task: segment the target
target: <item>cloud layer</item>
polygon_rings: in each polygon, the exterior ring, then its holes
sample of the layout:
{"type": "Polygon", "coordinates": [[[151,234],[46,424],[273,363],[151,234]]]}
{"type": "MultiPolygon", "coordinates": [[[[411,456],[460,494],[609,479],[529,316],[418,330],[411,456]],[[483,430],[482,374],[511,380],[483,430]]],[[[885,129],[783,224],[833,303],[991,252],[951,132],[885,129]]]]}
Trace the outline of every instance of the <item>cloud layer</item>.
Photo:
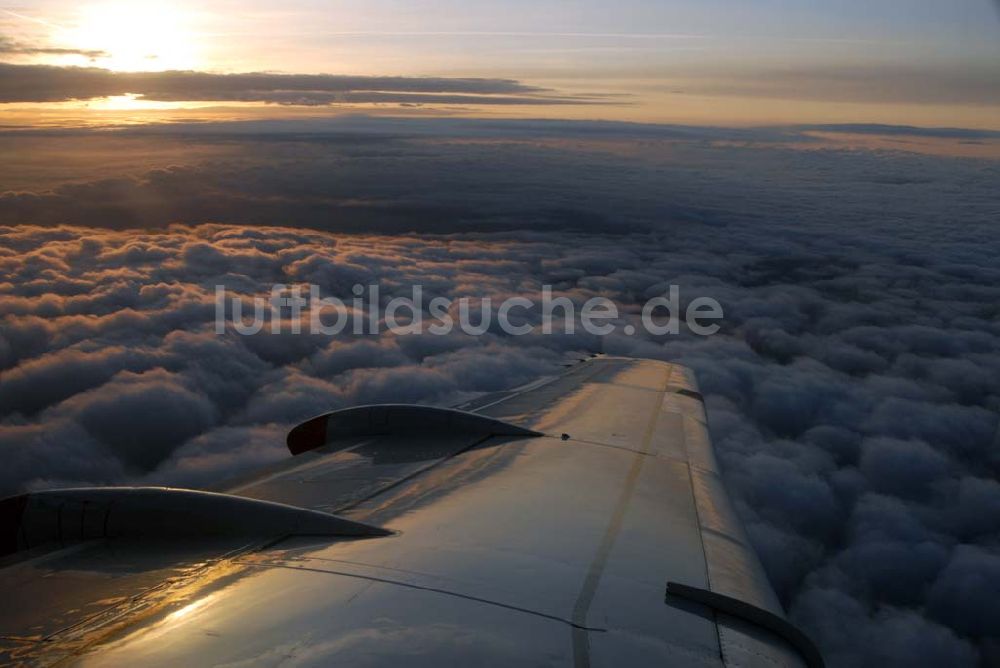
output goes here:
{"type": "Polygon", "coordinates": [[[7,56],[36,56],[40,55],[51,56],[76,55],[92,58],[96,58],[108,55],[104,51],[92,49],[79,49],[48,46],[19,42],[0,35],[0,54],[7,56]]]}
{"type": "MultiPolygon", "coordinates": [[[[25,102],[59,102],[90,99],[131,94],[142,100],[166,102],[194,101],[255,102],[311,106],[345,103],[369,103],[533,105],[586,104],[600,103],[599,99],[559,95],[553,91],[523,84],[510,79],[368,76],[255,73],[222,74],[193,71],[121,72],[98,68],[0,63],[0,103],[25,102]]],[[[24,47],[0,43],[0,53],[24,47]]]]}
{"type": "Polygon", "coordinates": [[[62,484],[138,482],[198,485],[284,457],[283,435],[290,424],[318,412],[355,403],[385,401],[452,402],[555,372],[568,351],[597,351],[675,360],[695,368],[707,401],[712,435],[733,497],[783,602],[836,666],[974,666],[996,661],[1000,595],[1000,299],[994,162],[851,150],[791,149],[762,141],[736,146],[726,134],[691,139],[526,133],[516,137],[488,128],[445,136],[366,137],[248,137],[245,156],[0,197],[4,219],[28,224],[1,228],[0,448],[5,462],[0,485],[5,490],[62,484]],[[707,294],[724,304],[724,330],[714,337],[585,336],[399,336],[215,335],[213,285],[247,294],[262,294],[274,283],[317,283],[328,294],[347,297],[352,284],[378,282],[386,298],[421,283],[429,296],[535,296],[545,282],[572,299],[609,296],[627,312],[674,282],[686,299],[707,294]],[[351,205],[399,215],[348,216],[351,205]],[[177,220],[222,222],[178,226],[177,220]],[[106,226],[62,227],[64,221],[106,226]],[[127,230],[130,219],[151,229],[127,230]]]}

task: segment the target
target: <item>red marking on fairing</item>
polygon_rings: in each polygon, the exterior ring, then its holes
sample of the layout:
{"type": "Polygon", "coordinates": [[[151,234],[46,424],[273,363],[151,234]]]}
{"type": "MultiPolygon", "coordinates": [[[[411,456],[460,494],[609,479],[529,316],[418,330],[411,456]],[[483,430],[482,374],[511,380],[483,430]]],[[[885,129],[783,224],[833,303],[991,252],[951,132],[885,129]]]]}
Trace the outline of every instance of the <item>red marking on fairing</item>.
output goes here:
{"type": "Polygon", "coordinates": [[[310,450],[320,447],[326,443],[328,417],[324,415],[309,420],[293,428],[289,433],[286,440],[287,447],[294,456],[310,450]]]}

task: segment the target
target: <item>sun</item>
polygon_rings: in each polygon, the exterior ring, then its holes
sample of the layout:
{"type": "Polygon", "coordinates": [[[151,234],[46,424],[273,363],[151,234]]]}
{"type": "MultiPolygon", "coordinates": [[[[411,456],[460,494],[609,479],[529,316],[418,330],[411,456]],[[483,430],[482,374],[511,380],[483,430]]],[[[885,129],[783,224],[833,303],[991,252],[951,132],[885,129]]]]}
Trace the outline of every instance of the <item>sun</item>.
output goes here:
{"type": "Polygon", "coordinates": [[[75,49],[99,51],[103,54],[93,59],[93,65],[119,71],[138,71],[184,69],[197,69],[199,62],[197,35],[193,29],[195,15],[174,3],[133,1],[81,6],[74,26],[66,31],[64,37],[75,49]]]}

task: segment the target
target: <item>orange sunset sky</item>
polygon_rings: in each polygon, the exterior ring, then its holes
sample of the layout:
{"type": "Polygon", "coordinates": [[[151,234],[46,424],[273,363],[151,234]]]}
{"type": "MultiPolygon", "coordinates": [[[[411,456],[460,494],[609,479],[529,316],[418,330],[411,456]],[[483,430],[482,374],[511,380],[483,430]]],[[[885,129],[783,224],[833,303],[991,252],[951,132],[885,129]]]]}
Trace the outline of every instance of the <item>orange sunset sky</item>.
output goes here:
{"type": "Polygon", "coordinates": [[[872,123],[1000,129],[1000,13],[990,0],[853,0],[839,1],[627,0],[619,3],[498,1],[464,2],[357,2],[301,0],[279,3],[256,0],[69,2],[65,0],[41,0],[0,7],[0,123],[17,126],[138,122],[167,119],[317,116],[348,112],[618,120],[690,124],[743,125],[806,123],[872,123]],[[402,88],[373,77],[429,77],[493,82],[482,86],[402,88]],[[278,75],[360,76],[361,81],[293,81],[278,75]],[[238,81],[222,75],[268,72],[270,80],[238,81]]]}

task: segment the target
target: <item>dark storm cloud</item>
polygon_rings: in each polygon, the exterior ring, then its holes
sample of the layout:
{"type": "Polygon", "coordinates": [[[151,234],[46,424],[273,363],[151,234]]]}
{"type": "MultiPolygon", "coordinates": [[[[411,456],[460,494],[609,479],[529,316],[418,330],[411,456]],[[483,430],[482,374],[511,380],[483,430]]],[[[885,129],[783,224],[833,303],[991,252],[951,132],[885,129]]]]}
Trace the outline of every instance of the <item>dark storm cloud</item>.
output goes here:
{"type": "Polygon", "coordinates": [[[361,143],[334,136],[246,138],[246,155],[37,192],[8,193],[0,199],[4,219],[29,224],[0,228],[0,447],[5,463],[0,482],[4,490],[65,484],[146,482],[197,486],[286,457],[282,436],[294,422],[331,408],[376,401],[453,402],[556,372],[568,351],[605,352],[675,360],[696,369],[727,485],[772,581],[795,621],[813,635],[833,666],[978,666],[995,662],[1000,578],[1000,298],[994,162],[866,151],[723,145],[705,139],[652,138],[645,128],[630,140],[601,129],[604,146],[531,130],[526,142],[505,125],[495,140],[467,142],[472,129],[460,124],[455,137],[407,134],[361,143]],[[421,283],[428,294],[450,296],[536,296],[543,282],[572,299],[606,295],[631,315],[642,301],[678,283],[684,300],[707,294],[725,306],[723,329],[716,337],[538,336],[337,336],[214,334],[213,285],[261,296],[273,283],[317,283],[326,294],[348,297],[352,284],[378,281],[386,298],[421,283]],[[400,217],[350,214],[368,207],[400,217]],[[132,220],[150,229],[119,230],[132,220]],[[91,227],[58,227],[59,222],[90,223],[91,227]]]}
{"type": "Polygon", "coordinates": [[[325,105],[341,103],[482,104],[597,104],[601,99],[561,96],[551,91],[507,79],[282,74],[272,73],[219,74],[193,71],[115,72],[107,69],[0,63],[0,103],[23,102],[57,102],[133,94],[141,99],[155,101],[179,101],[264,102],[295,105],[325,105]]]}

